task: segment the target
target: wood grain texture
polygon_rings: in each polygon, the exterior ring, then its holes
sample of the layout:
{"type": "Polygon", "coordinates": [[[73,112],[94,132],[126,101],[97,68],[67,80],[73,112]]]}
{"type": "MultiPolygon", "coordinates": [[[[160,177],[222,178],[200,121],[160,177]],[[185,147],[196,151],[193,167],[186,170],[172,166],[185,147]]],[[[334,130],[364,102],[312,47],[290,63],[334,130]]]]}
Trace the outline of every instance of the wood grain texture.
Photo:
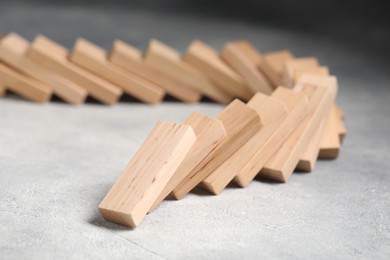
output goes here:
{"type": "Polygon", "coordinates": [[[241,147],[231,156],[227,159],[207,177],[202,182],[202,186],[206,188],[210,192],[214,194],[220,194],[242,168],[246,166],[254,156],[261,148],[278,128],[287,116],[287,109],[285,105],[276,99],[260,93],[258,93],[248,102],[247,106],[253,109],[259,114],[263,126],[260,131],[254,135],[241,147]]]}
{"type": "Polygon", "coordinates": [[[108,55],[104,49],[84,39],[80,38],[77,39],[69,59],[74,63],[89,71],[118,86],[128,94],[136,98],[145,103],[154,104],[161,102],[166,92],[159,86],[149,81],[123,69],[120,67],[113,64],[108,61],[108,55]]]}
{"type": "Polygon", "coordinates": [[[239,100],[235,100],[225,108],[217,117],[223,124],[226,131],[226,137],[218,144],[214,150],[210,153],[188,174],[186,176],[175,188],[172,192],[172,195],[177,199],[181,199],[200,183],[203,180],[242,146],[254,135],[260,130],[262,126],[258,115],[256,111],[249,107],[239,100]]]}
{"type": "Polygon", "coordinates": [[[196,140],[196,136],[190,126],[165,122],[159,122],[155,127],[129,163],[121,175],[100,204],[99,209],[105,220],[132,227],[135,227],[139,225],[169,180],[192,147],[196,140]]]}
{"type": "Polygon", "coordinates": [[[187,63],[191,65],[199,70],[209,77],[212,81],[222,89],[233,96],[238,97],[246,101],[252,97],[254,93],[245,83],[242,77],[238,74],[226,64],[222,60],[218,54],[216,50],[197,40],[194,40],[188,48],[186,53],[183,57],[183,60],[187,63]]]}
{"type": "MultiPolygon", "coordinates": [[[[307,113],[308,103],[306,96],[284,87],[279,87],[274,92],[271,97],[280,102],[286,107],[287,115],[281,123],[278,122],[269,128],[270,134],[266,140],[262,141],[259,140],[260,144],[258,149],[250,156],[246,159],[246,163],[241,165],[239,170],[238,168],[233,181],[241,187],[246,187],[258,174],[267,162],[278,150],[282,145],[290,136],[293,131],[305,117],[307,113]]],[[[237,160],[243,159],[242,155],[240,159],[237,156],[237,160]]]]}
{"type": "Polygon", "coordinates": [[[194,168],[210,153],[215,149],[217,145],[221,142],[226,135],[224,127],[221,121],[215,118],[206,116],[198,112],[194,112],[181,124],[191,126],[197,138],[195,143],[188,154],[162,191],[149,212],[153,211],[170,193],[186,176],[194,168]]]}
{"type": "Polygon", "coordinates": [[[212,83],[211,80],[198,70],[182,61],[180,53],[168,46],[152,38],[144,55],[144,60],[156,69],[183,83],[186,86],[190,86],[193,90],[197,92],[200,99],[201,93],[221,103],[228,103],[233,99],[232,96],[225,92],[212,83]]]}
{"type": "Polygon", "coordinates": [[[340,119],[334,106],[333,106],[331,111],[328,116],[325,126],[325,130],[326,134],[323,135],[321,139],[320,146],[319,158],[322,159],[336,159],[338,156],[341,144],[340,143],[340,139],[338,126],[338,122],[343,120],[340,119]]]}
{"type": "Polygon", "coordinates": [[[283,85],[282,75],[283,71],[284,65],[286,61],[294,59],[294,56],[290,51],[286,50],[282,50],[278,51],[267,53],[262,56],[262,60],[260,64],[259,63],[259,68],[268,79],[274,87],[281,86],[283,85]]]}
{"type": "MultiPolygon", "coordinates": [[[[293,88],[296,83],[295,80],[301,75],[296,75],[297,71],[303,70],[303,72],[308,71],[317,72],[317,68],[319,67],[319,64],[317,59],[313,57],[308,57],[304,58],[298,58],[290,60],[287,60],[284,64],[282,73],[282,77],[283,85],[290,88],[293,88]]],[[[299,73],[302,74],[302,72],[299,73]]]]}
{"type": "Polygon", "coordinates": [[[239,41],[241,42],[233,42],[227,43],[224,47],[223,51],[221,52],[221,56],[225,61],[231,67],[241,76],[249,87],[254,93],[259,92],[269,95],[273,92],[274,88],[270,85],[268,81],[263,75],[257,67],[258,64],[256,64],[254,58],[260,59],[260,54],[256,54],[256,51],[252,45],[246,42],[239,41]],[[256,57],[250,58],[252,57],[248,55],[253,55],[256,57]]]}
{"type": "Polygon", "coordinates": [[[27,53],[27,57],[49,71],[58,74],[82,87],[88,91],[88,94],[104,104],[115,104],[123,92],[120,88],[72,63],[68,59],[68,50],[62,46],[39,34],[32,43],[28,52],[27,53]]]}
{"type": "Polygon", "coordinates": [[[15,33],[11,33],[4,37],[0,43],[0,60],[15,69],[45,84],[53,89],[54,93],[63,100],[71,104],[80,104],[84,102],[87,96],[87,91],[74,83],[60,76],[43,69],[40,65],[26,58],[26,54],[28,51],[30,43],[25,39],[15,33]]]}
{"type": "Polygon", "coordinates": [[[40,103],[44,103],[49,101],[52,95],[52,89],[46,85],[39,82],[34,79],[24,75],[10,68],[2,63],[0,63],[0,81],[2,86],[6,86],[8,91],[9,90],[17,94],[26,99],[31,101],[40,103]]]}

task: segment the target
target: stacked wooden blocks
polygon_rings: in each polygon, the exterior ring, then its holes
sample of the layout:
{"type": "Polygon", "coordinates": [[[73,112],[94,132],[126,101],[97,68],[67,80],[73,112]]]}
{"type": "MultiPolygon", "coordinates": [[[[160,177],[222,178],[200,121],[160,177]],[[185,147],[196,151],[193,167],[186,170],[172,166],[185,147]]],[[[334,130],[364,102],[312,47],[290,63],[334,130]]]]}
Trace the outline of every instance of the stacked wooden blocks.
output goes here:
{"type": "Polygon", "coordinates": [[[198,185],[213,194],[220,194],[231,181],[244,188],[258,175],[280,182],[286,182],[295,170],[310,172],[314,170],[317,159],[336,159],[346,132],[343,112],[335,102],[338,86],[336,77],[329,74],[329,68],[320,65],[315,57],[296,58],[291,52],[284,50],[262,54],[247,41],[228,42],[220,53],[199,40],[193,41],[184,55],[156,40],[151,40],[145,53],[117,39],[109,52],[83,39],[78,39],[72,52],[44,36],[39,36],[31,43],[16,34],[12,33],[0,38],[0,95],[9,90],[29,100],[36,102],[47,102],[53,93],[70,104],[82,104],[88,95],[105,104],[114,104],[124,92],[146,103],[153,104],[160,103],[166,93],[186,103],[195,103],[205,96],[219,103],[227,104],[224,110],[215,118],[196,112],[180,123],[159,122],[152,131],[99,206],[99,210],[106,220],[132,227],[136,226],[168,196],[181,199],[198,185]]]}

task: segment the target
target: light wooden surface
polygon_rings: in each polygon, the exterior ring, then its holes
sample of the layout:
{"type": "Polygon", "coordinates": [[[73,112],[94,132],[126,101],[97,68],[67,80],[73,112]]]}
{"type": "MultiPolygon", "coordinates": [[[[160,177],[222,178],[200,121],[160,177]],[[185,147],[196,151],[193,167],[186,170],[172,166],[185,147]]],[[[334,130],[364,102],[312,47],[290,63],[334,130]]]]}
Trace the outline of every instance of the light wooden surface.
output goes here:
{"type": "Polygon", "coordinates": [[[26,58],[26,54],[28,51],[30,43],[25,39],[15,33],[11,33],[3,38],[0,43],[0,60],[17,70],[51,87],[56,95],[65,101],[72,104],[80,104],[84,102],[87,96],[87,91],[74,83],[60,76],[43,69],[40,65],[26,58]]]}
{"type": "MultiPolygon", "coordinates": [[[[271,126],[269,128],[270,133],[264,134],[266,140],[259,141],[260,143],[259,147],[252,155],[252,156],[246,159],[246,163],[241,166],[237,171],[233,181],[241,187],[246,187],[258,174],[267,162],[278,150],[282,145],[290,136],[293,131],[305,117],[307,113],[308,103],[306,96],[284,87],[279,87],[274,92],[271,97],[284,105],[287,111],[287,115],[281,123],[277,122],[271,126]]],[[[237,157],[237,160],[244,160],[241,155],[241,158],[237,157]]]]}
{"type": "Polygon", "coordinates": [[[210,153],[193,169],[191,171],[175,188],[172,192],[172,195],[177,199],[181,199],[202,181],[235,152],[260,130],[262,126],[257,112],[250,108],[242,102],[238,100],[235,100],[225,108],[217,117],[223,124],[226,131],[226,137],[218,144],[214,150],[210,153]]]}
{"type": "Polygon", "coordinates": [[[307,57],[303,58],[297,58],[285,61],[284,66],[283,65],[282,77],[283,85],[290,88],[293,88],[296,83],[295,80],[297,78],[296,71],[299,70],[316,70],[315,68],[319,68],[319,64],[317,59],[313,57],[307,57]]]}
{"type": "Polygon", "coordinates": [[[10,68],[2,63],[0,63],[0,81],[2,86],[6,87],[7,90],[10,90],[15,93],[26,99],[31,101],[40,103],[44,103],[49,101],[52,95],[52,89],[46,85],[41,83],[10,68]]]}
{"type": "Polygon", "coordinates": [[[238,42],[230,42],[225,45],[223,50],[221,53],[221,57],[244,79],[248,86],[254,93],[259,92],[269,95],[273,92],[274,88],[270,85],[268,81],[263,75],[258,68],[256,62],[260,62],[253,59],[261,59],[261,57],[250,43],[243,41],[238,42]]]}
{"type": "Polygon", "coordinates": [[[99,209],[103,217],[108,221],[132,227],[138,226],[149,210],[169,180],[192,147],[196,140],[196,136],[190,126],[165,122],[159,122],[139,149],[118,179],[100,204],[99,209]]]}
{"type": "Polygon", "coordinates": [[[257,153],[272,134],[276,131],[287,116],[287,109],[285,105],[276,99],[260,93],[258,93],[246,104],[253,109],[259,114],[261,120],[262,126],[261,130],[257,133],[231,156],[227,159],[207,177],[202,182],[203,186],[207,188],[207,190],[214,194],[218,194],[222,192],[226,186],[230,183],[239,171],[248,164],[255,154],[257,153]]]}
{"type": "Polygon", "coordinates": [[[340,141],[339,128],[339,122],[343,120],[339,118],[336,110],[333,106],[331,111],[328,116],[325,126],[325,130],[327,134],[322,136],[320,144],[321,149],[320,150],[319,154],[319,158],[326,159],[334,159],[338,157],[339,152],[341,144],[340,141]]]}
{"type": "Polygon", "coordinates": [[[182,124],[191,126],[197,138],[195,143],[188,154],[162,191],[150,210],[149,212],[153,211],[170,193],[191,171],[194,168],[221,142],[226,135],[224,127],[221,121],[215,118],[210,117],[198,112],[193,112],[182,124]]]}
{"type": "Polygon", "coordinates": [[[273,85],[274,87],[278,86],[282,86],[283,84],[282,76],[284,65],[286,61],[294,59],[294,56],[290,51],[286,50],[281,50],[279,51],[278,51],[267,53],[262,56],[262,60],[260,64],[259,63],[259,68],[268,79],[273,85]]]}
{"type": "Polygon", "coordinates": [[[246,101],[252,97],[254,93],[245,83],[242,77],[238,74],[226,64],[222,60],[218,54],[217,51],[202,42],[195,40],[189,46],[186,53],[183,57],[184,61],[198,69],[206,75],[217,85],[222,89],[227,92],[233,96],[238,97],[246,101]]]}
{"type": "Polygon", "coordinates": [[[70,57],[71,61],[89,71],[118,86],[128,94],[146,103],[153,104],[160,103],[166,93],[161,87],[149,81],[123,69],[123,68],[109,62],[106,51],[102,48],[84,39],[80,38],[77,39],[70,57]]]}
{"type": "Polygon", "coordinates": [[[203,74],[198,70],[182,61],[180,53],[168,46],[152,38],[144,55],[144,60],[155,68],[165,73],[171,77],[182,82],[187,86],[191,87],[198,95],[198,101],[201,97],[201,93],[202,93],[210,97],[210,93],[213,99],[217,98],[223,103],[227,103],[232,100],[232,96],[217,87],[203,74]]]}
{"type": "Polygon", "coordinates": [[[105,80],[87,71],[72,63],[68,59],[68,50],[62,46],[39,34],[33,41],[27,54],[28,58],[39,64],[47,70],[58,74],[68,79],[89,91],[88,94],[104,104],[111,104],[116,103],[120,96],[122,95],[123,91],[119,88],[105,80]]]}

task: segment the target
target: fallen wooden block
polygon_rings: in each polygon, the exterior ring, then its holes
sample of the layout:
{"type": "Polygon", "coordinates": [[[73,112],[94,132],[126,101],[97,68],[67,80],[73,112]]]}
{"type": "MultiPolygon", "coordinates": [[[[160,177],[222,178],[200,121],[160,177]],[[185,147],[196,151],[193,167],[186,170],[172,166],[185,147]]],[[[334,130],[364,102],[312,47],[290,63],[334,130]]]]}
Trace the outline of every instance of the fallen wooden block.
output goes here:
{"type": "Polygon", "coordinates": [[[206,116],[198,112],[193,112],[182,124],[191,126],[195,133],[197,140],[188,154],[162,191],[149,212],[153,211],[170,193],[186,176],[194,168],[221,142],[226,135],[224,127],[221,121],[217,119],[206,116]]]}
{"type": "MultiPolygon", "coordinates": [[[[245,150],[232,156],[237,164],[235,173],[234,182],[241,187],[246,187],[258,174],[267,162],[278,150],[282,145],[290,136],[293,131],[307,115],[308,101],[304,95],[283,87],[278,87],[271,96],[271,98],[282,103],[287,111],[287,114],[280,123],[279,120],[269,125],[268,130],[252,140],[255,146],[257,141],[258,149],[243,157],[245,150]]],[[[272,115],[272,112],[267,114],[272,115]]]]}
{"type": "Polygon", "coordinates": [[[138,226],[161,192],[169,180],[192,147],[196,140],[196,136],[190,126],[165,122],[159,122],[134,156],[121,175],[100,204],[99,209],[103,217],[108,221],[132,227],[138,226]]]}
{"type": "Polygon", "coordinates": [[[29,42],[17,34],[11,33],[3,38],[0,43],[0,60],[10,66],[26,75],[27,75],[51,87],[56,95],[65,101],[72,104],[79,104],[83,103],[87,95],[87,91],[74,83],[60,76],[43,69],[40,65],[26,58],[26,54],[29,48],[29,42]]]}
{"type": "Polygon", "coordinates": [[[340,143],[340,139],[338,125],[339,122],[342,121],[338,116],[337,112],[333,106],[331,111],[328,116],[325,126],[325,130],[327,134],[322,136],[320,144],[319,158],[324,159],[334,159],[338,157],[339,152],[341,144],[340,143]]]}
{"type": "Polygon", "coordinates": [[[190,66],[181,60],[180,53],[166,45],[154,39],[149,42],[149,45],[144,55],[144,59],[146,63],[152,66],[156,69],[168,75],[178,81],[182,82],[186,86],[190,86],[198,95],[199,100],[201,96],[200,93],[204,94],[221,103],[227,103],[232,100],[232,96],[217,87],[204,75],[198,70],[190,66]]]}
{"type": "Polygon", "coordinates": [[[49,101],[52,95],[52,89],[49,87],[27,76],[23,75],[16,71],[1,63],[0,64],[0,81],[2,86],[7,87],[7,90],[10,90],[15,93],[26,99],[31,101],[40,103],[44,103],[49,101]]]}
{"type": "Polygon", "coordinates": [[[254,93],[259,92],[269,95],[273,92],[274,88],[269,84],[267,80],[262,74],[251,56],[248,56],[251,54],[259,59],[260,59],[260,54],[256,54],[257,51],[254,48],[250,43],[242,41],[238,42],[233,42],[227,43],[221,53],[221,57],[244,79],[249,87],[254,93]]]}
{"type": "Polygon", "coordinates": [[[284,65],[286,61],[294,59],[294,56],[290,51],[286,50],[282,50],[280,51],[279,51],[267,53],[262,56],[262,60],[260,64],[259,63],[259,68],[262,72],[268,79],[273,85],[275,87],[284,85],[283,84],[282,76],[284,65]]]}
{"type": "Polygon", "coordinates": [[[216,50],[197,40],[196,40],[191,43],[187,50],[187,53],[183,56],[183,60],[187,63],[191,65],[199,70],[209,77],[212,81],[222,89],[232,95],[240,98],[246,101],[252,97],[254,93],[250,88],[245,85],[243,78],[225,64],[219,56],[216,50]]]}
{"type": "Polygon", "coordinates": [[[294,88],[299,90],[299,92],[307,96],[309,100],[309,106],[307,110],[308,114],[307,115],[294,130],[287,140],[283,144],[276,153],[265,165],[261,172],[261,175],[281,182],[286,182],[293,172],[311,139],[320,125],[325,115],[327,115],[331,108],[333,101],[331,97],[329,89],[320,86],[320,85],[303,84],[294,88]]]}
{"type": "Polygon", "coordinates": [[[176,199],[181,199],[200,183],[203,180],[242,146],[254,135],[260,130],[262,126],[258,115],[256,111],[249,107],[239,100],[235,100],[225,108],[217,117],[223,124],[226,131],[226,136],[196,167],[192,169],[180,183],[173,189],[172,194],[176,199]]]}
{"type": "Polygon", "coordinates": [[[86,89],[91,96],[105,104],[112,104],[116,102],[122,94],[122,90],[118,87],[70,62],[68,59],[69,54],[67,49],[60,45],[41,35],[38,35],[32,43],[28,52],[27,53],[27,57],[40,65],[49,71],[60,75],[86,89]]]}
{"type": "Polygon", "coordinates": [[[247,106],[253,109],[259,114],[261,120],[262,126],[261,130],[254,135],[241,147],[231,156],[227,159],[202,181],[202,187],[203,187],[213,194],[219,194],[233,179],[240,170],[247,165],[258,150],[260,150],[269,137],[276,131],[287,116],[287,110],[285,105],[281,102],[273,98],[260,93],[258,93],[248,102],[247,106]]]}
{"type": "Polygon", "coordinates": [[[84,39],[81,38],[77,39],[70,57],[72,62],[114,84],[122,89],[128,94],[146,103],[153,104],[160,103],[166,93],[161,87],[134,74],[125,70],[120,67],[113,64],[108,61],[108,56],[105,50],[84,39]]]}
{"type": "MultiPolygon", "coordinates": [[[[317,59],[313,57],[309,57],[305,58],[298,58],[290,60],[287,60],[284,64],[282,73],[282,77],[283,85],[290,88],[293,88],[296,83],[295,80],[301,75],[297,75],[299,70],[303,70],[303,74],[305,72],[313,71],[317,73],[318,67],[320,67],[317,59]]],[[[300,74],[302,73],[301,71],[300,74]]]]}

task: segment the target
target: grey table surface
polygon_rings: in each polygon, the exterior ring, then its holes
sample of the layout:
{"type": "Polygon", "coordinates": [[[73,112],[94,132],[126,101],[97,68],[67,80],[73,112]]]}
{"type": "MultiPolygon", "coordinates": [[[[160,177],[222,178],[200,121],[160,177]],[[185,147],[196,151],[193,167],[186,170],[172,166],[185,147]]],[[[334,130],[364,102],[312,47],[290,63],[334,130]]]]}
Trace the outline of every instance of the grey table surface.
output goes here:
{"type": "Polygon", "coordinates": [[[0,99],[0,259],[109,259],[113,258],[136,259],[196,259],[201,258],[238,259],[278,258],[323,259],[390,259],[390,158],[389,154],[390,140],[390,99],[388,67],[386,61],[371,53],[363,52],[356,46],[325,37],[233,20],[191,16],[138,9],[125,10],[72,6],[40,6],[15,4],[0,4],[0,28],[3,32],[15,31],[30,39],[40,32],[70,47],[76,37],[82,36],[108,49],[112,40],[117,37],[143,48],[150,38],[157,38],[183,51],[192,39],[199,38],[219,49],[229,40],[245,38],[250,40],[263,52],[287,48],[299,56],[316,56],[338,77],[340,88],[337,101],[345,111],[348,133],[338,160],[319,162],[315,171],[309,174],[295,173],[285,185],[255,179],[246,189],[230,187],[217,197],[197,191],[180,201],[166,201],[154,212],[146,217],[141,226],[133,230],[104,221],[98,212],[97,206],[122,170],[158,120],[181,121],[193,111],[200,111],[214,116],[224,107],[211,103],[191,105],[168,101],[154,107],[125,100],[113,106],[106,106],[90,102],[77,108],[58,101],[43,105],[34,104],[11,95],[0,99]]]}

